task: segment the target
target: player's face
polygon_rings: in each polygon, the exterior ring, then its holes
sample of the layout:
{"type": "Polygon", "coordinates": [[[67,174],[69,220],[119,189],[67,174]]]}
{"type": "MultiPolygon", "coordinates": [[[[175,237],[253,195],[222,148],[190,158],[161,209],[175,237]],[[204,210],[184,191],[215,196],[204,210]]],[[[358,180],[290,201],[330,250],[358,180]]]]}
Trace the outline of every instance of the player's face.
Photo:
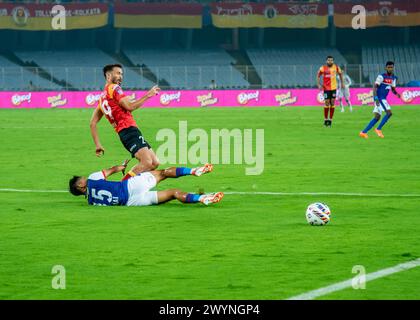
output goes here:
{"type": "Polygon", "coordinates": [[[330,68],[334,63],[334,59],[332,58],[328,58],[326,61],[327,64],[330,68]]]}
{"type": "Polygon", "coordinates": [[[110,80],[112,83],[120,85],[122,83],[123,77],[123,71],[122,69],[118,67],[114,67],[110,74],[110,80]]]}
{"type": "Polygon", "coordinates": [[[387,67],[385,68],[388,74],[392,74],[394,71],[394,66],[392,65],[387,65],[389,66],[385,66],[387,67]]]}
{"type": "Polygon", "coordinates": [[[77,184],[77,188],[84,193],[86,193],[87,185],[87,181],[86,177],[82,177],[78,180],[77,184]]]}

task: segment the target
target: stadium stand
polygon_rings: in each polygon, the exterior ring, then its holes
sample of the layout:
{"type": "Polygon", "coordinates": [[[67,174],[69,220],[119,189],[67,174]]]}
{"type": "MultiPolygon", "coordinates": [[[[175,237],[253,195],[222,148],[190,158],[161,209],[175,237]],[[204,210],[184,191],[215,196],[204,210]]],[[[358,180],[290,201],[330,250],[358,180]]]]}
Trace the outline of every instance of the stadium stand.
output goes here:
{"type": "Polygon", "coordinates": [[[248,49],[247,53],[251,61],[261,78],[263,83],[263,87],[312,87],[316,82],[316,75],[319,68],[325,61],[328,55],[334,55],[335,61],[338,65],[347,64],[346,60],[337,49],[325,48],[311,48],[266,49],[248,49]]]}
{"type": "MultiPolygon", "coordinates": [[[[27,63],[33,62],[49,73],[54,78],[64,81],[72,87],[79,90],[96,90],[101,89],[101,85],[103,81],[102,66],[112,63],[119,63],[115,59],[102,51],[97,49],[84,49],[86,50],[68,51],[19,51],[15,53],[20,59],[27,63]]],[[[124,88],[147,88],[153,85],[150,81],[143,77],[138,73],[129,68],[125,68],[124,83],[124,88]]]]}
{"type": "Polygon", "coordinates": [[[235,59],[222,49],[206,50],[167,50],[163,51],[150,49],[138,50],[125,50],[126,56],[135,64],[139,66],[145,65],[155,73],[156,77],[160,80],[166,80],[173,88],[182,89],[192,89],[205,88],[210,86],[212,80],[216,80],[217,87],[228,87],[233,84],[237,87],[248,87],[249,83],[244,78],[243,74],[231,65],[235,62],[235,59]]]}
{"type": "Polygon", "coordinates": [[[249,88],[251,80],[247,80],[248,71],[255,71],[261,79],[261,88],[315,87],[317,70],[325,61],[326,55],[334,55],[337,65],[347,65],[349,74],[356,84],[371,86],[378,73],[383,72],[384,64],[387,60],[394,60],[396,64],[396,73],[399,78],[399,85],[404,85],[416,80],[420,71],[420,46],[415,45],[401,46],[368,46],[362,47],[355,65],[349,64],[341,53],[336,49],[321,47],[298,47],[278,49],[249,49],[245,51],[238,51],[236,55],[219,48],[211,50],[205,49],[184,50],[180,49],[128,49],[120,54],[110,55],[98,49],[63,50],[47,51],[14,51],[15,60],[7,56],[0,56],[0,81],[2,90],[100,90],[103,84],[102,65],[119,62],[126,66],[123,85],[124,89],[147,89],[157,83],[165,89],[199,89],[210,88],[214,79],[218,88],[249,88]]]}
{"type": "Polygon", "coordinates": [[[48,80],[43,78],[36,73],[37,72],[36,68],[28,68],[22,67],[12,62],[6,58],[0,55],[0,66],[2,67],[0,71],[0,83],[2,90],[18,90],[22,91],[31,90],[40,90],[53,89],[57,90],[62,89],[60,86],[48,80]]]}
{"type": "Polygon", "coordinates": [[[384,72],[384,65],[386,61],[391,60],[396,63],[396,67],[395,72],[399,79],[399,84],[406,84],[413,80],[416,80],[420,72],[420,46],[413,45],[409,46],[366,46],[362,47],[362,53],[363,73],[365,77],[368,77],[370,82],[374,82],[378,74],[384,72]]]}

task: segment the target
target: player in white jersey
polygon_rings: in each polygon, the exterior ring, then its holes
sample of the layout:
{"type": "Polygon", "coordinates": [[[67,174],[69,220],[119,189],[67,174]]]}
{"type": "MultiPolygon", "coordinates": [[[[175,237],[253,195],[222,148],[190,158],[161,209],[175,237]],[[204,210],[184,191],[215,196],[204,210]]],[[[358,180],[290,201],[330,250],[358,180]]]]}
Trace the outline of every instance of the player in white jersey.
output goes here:
{"type": "Polygon", "coordinates": [[[352,106],[350,100],[350,89],[349,89],[352,84],[352,80],[351,79],[346,72],[345,67],[343,66],[341,67],[342,71],[344,84],[344,89],[342,89],[340,79],[338,79],[338,84],[339,82],[337,93],[337,98],[339,102],[341,108],[341,112],[344,112],[343,98],[344,98],[351,112],[352,112],[352,106]]]}

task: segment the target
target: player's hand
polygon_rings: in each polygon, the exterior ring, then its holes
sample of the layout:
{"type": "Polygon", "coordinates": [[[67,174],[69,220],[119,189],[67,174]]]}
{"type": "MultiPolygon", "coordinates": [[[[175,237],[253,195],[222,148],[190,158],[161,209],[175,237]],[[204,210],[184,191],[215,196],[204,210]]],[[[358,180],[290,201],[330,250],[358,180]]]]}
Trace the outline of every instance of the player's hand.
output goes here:
{"type": "Polygon", "coordinates": [[[122,166],[127,167],[127,166],[131,159],[126,159],[122,164],[122,166]]]}
{"type": "Polygon", "coordinates": [[[374,96],[374,99],[375,105],[379,107],[380,106],[380,102],[378,96],[374,96]]]}
{"type": "Polygon", "coordinates": [[[148,98],[150,98],[154,96],[159,94],[161,90],[156,84],[155,86],[154,86],[149,90],[147,94],[146,94],[148,98]]]}
{"type": "Polygon", "coordinates": [[[122,164],[123,167],[122,174],[125,175],[125,170],[127,166],[131,159],[126,159],[122,164]]]}
{"type": "Polygon", "coordinates": [[[102,157],[100,156],[104,155],[105,150],[100,144],[98,147],[97,145],[95,152],[97,157],[102,157]]]}

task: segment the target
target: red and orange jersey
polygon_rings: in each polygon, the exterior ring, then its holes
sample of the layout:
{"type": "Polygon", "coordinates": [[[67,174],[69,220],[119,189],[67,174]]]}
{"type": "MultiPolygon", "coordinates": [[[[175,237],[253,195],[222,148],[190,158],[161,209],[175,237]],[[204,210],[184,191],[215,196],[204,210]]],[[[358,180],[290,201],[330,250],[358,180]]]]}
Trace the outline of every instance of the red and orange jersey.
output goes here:
{"type": "Polygon", "coordinates": [[[120,86],[116,84],[107,84],[102,92],[98,107],[103,112],[105,116],[117,132],[119,132],[124,129],[132,126],[137,127],[137,125],[130,111],[126,110],[121,106],[119,104],[120,99],[126,96],[123,92],[120,86]]]}
{"type": "Polygon", "coordinates": [[[341,69],[336,65],[334,63],[330,68],[326,65],[321,66],[321,67],[318,72],[318,77],[324,76],[323,77],[323,87],[324,91],[336,90],[337,88],[337,75],[342,73],[341,69]]]}

